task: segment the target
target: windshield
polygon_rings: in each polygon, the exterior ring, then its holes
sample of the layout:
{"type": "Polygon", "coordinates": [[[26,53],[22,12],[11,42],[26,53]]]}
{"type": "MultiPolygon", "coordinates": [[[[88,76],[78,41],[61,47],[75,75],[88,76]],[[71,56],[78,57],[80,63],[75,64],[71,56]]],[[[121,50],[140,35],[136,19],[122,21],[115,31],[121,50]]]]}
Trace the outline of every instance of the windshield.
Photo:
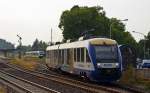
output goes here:
{"type": "Polygon", "coordinates": [[[114,61],[117,57],[117,46],[115,45],[107,45],[101,46],[95,45],[94,47],[96,55],[96,59],[100,60],[107,59],[109,60],[110,58],[111,60],[114,59],[114,61]]]}

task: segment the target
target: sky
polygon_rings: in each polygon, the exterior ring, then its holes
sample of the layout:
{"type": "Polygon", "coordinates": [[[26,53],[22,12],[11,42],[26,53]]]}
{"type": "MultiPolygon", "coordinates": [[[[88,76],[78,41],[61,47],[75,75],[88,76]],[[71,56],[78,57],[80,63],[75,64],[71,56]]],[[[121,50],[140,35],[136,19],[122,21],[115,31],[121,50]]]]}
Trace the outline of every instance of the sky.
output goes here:
{"type": "Polygon", "coordinates": [[[51,27],[53,32],[52,37],[53,35],[53,41],[61,41],[62,37],[61,31],[58,27],[60,17],[63,11],[68,10],[75,5],[84,6],[89,6],[89,7],[93,6],[97,6],[99,5],[103,7],[106,12],[106,16],[110,18],[114,17],[120,19],[120,20],[127,19],[129,20],[125,22],[123,22],[126,26],[126,30],[130,32],[134,37],[137,41],[144,38],[143,37],[143,36],[139,34],[131,32],[134,31],[140,32],[146,35],[150,30],[150,11],[149,13],[150,5],[150,0],[0,0],[0,38],[5,39],[8,41],[12,42],[13,44],[18,45],[18,41],[17,34],[21,36],[23,45],[25,45],[32,44],[35,39],[37,38],[44,41],[49,42],[51,38],[51,27]]]}

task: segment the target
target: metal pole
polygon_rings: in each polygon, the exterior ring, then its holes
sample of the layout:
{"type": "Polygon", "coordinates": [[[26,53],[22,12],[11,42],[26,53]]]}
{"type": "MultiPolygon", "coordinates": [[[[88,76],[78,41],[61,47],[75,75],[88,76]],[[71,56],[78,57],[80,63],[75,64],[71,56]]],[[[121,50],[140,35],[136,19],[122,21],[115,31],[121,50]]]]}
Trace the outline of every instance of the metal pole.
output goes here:
{"type": "Polygon", "coordinates": [[[111,33],[112,35],[111,30],[112,30],[111,27],[113,23],[111,23],[110,26],[110,40],[112,36],[111,33]]]}
{"type": "Polygon", "coordinates": [[[146,47],[146,40],[144,40],[144,60],[146,57],[145,58],[146,47]]]}
{"type": "Polygon", "coordinates": [[[52,44],[52,27],[51,29],[51,46],[52,44]]]}
{"type": "Polygon", "coordinates": [[[22,38],[18,35],[16,36],[20,39],[18,40],[19,44],[19,56],[18,56],[20,60],[22,57],[21,51],[22,41],[21,42],[22,38]]]}

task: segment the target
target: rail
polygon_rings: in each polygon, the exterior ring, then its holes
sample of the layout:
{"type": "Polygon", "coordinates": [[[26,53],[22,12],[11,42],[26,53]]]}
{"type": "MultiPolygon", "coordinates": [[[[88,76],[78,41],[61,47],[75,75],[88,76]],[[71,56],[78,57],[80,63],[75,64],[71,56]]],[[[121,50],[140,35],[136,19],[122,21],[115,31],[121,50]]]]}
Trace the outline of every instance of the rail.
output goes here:
{"type": "Polygon", "coordinates": [[[80,81],[64,77],[56,75],[48,74],[41,72],[33,71],[25,69],[20,68],[16,67],[18,68],[11,66],[13,65],[8,65],[12,68],[20,71],[23,73],[26,73],[36,76],[45,80],[48,80],[59,83],[60,84],[69,86],[74,87],[81,90],[85,91],[89,93],[100,93],[104,92],[115,93],[124,93],[122,92],[129,93],[144,93],[140,91],[134,89],[121,87],[122,88],[118,87],[120,88],[116,87],[109,87],[100,85],[87,83],[80,81]]]}
{"type": "Polygon", "coordinates": [[[115,93],[120,93],[124,92],[129,93],[125,90],[120,89],[116,89],[109,87],[103,86],[90,84],[83,82],[67,78],[66,78],[59,76],[47,74],[40,72],[35,71],[23,70],[19,68],[13,68],[19,70],[26,73],[38,76],[38,77],[43,78],[48,80],[52,80],[52,81],[60,83],[64,85],[64,84],[70,86],[75,87],[81,90],[83,90],[87,92],[94,93],[102,93],[103,90],[103,92],[106,91],[104,92],[115,93]],[[46,77],[47,76],[49,77],[46,77]]]}

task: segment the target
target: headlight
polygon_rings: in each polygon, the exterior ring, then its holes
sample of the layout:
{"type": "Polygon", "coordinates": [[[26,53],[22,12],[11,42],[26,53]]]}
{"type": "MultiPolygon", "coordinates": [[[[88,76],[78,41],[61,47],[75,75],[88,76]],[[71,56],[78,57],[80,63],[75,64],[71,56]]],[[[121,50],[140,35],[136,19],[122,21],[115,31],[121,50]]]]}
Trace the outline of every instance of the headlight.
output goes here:
{"type": "Polygon", "coordinates": [[[100,67],[101,65],[101,63],[97,63],[97,66],[100,67]]]}
{"type": "Polygon", "coordinates": [[[114,64],[117,66],[115,67],[119,67],[119,63],[114,64]]]}

